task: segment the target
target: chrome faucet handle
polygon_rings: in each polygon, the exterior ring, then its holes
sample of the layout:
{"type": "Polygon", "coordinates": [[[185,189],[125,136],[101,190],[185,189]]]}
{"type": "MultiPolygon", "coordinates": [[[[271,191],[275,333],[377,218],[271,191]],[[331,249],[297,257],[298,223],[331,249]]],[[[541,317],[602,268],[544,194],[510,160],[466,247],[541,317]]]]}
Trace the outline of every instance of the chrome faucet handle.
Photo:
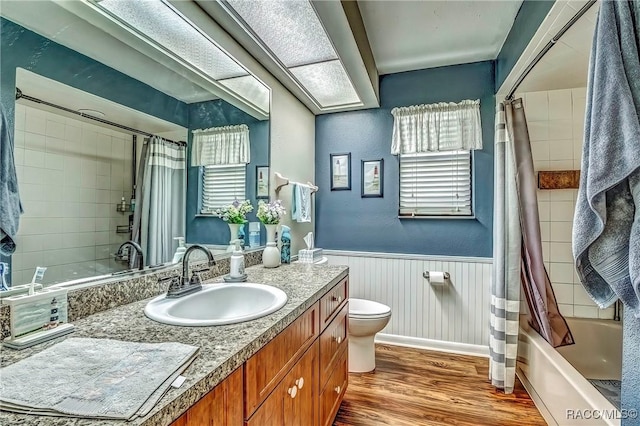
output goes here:
{"type": "Polygon", "coordinates": [[[176,275],[167,277],[163,278],[160,278],[158,281],[159,284],[162,285],[168,284],[168,288],[167,293],[168,294],[181,290],[182,284],[180,277],[176,275]]]}
{"type": "Polygon", "coordinates": [[[189,285],[201,285],[201,283],[200,272],[204,272],[202,271],[192,271],[192,273],[191,277],[189,281],[189,285]]]}

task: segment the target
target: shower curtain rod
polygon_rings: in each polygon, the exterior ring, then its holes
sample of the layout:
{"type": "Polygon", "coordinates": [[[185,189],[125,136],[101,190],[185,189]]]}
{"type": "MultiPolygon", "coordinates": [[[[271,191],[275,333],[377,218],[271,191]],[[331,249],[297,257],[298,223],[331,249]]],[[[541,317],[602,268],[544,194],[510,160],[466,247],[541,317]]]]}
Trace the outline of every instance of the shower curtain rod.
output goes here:
{"type": "Polygon", "coordinates": [[[523,81],[544,56],[574,23],[575,24],[598,0],[591,0],[583,6],[558,32],[544,47],[536,56],[530,64],[526,67],[509,92],[505,99],[506,100],[512,100],[516,91],[523,81]]]}
{"type": "MultiPolygon", "coordinates": [[[[23,99],[58,109],[92,120],[118,128],[129,131],[133,133],[140,134],[150,137],[157,136],[150,133],[136,129],[107,120],[87,114],[65,107],[24,94],[19,88],[16,88],[15,100],[23,99]]],[[[181,146],[187,146],[186,142],[182,141],[174,141],[166,138],[162,138],[164,141],[181,146]]]]}

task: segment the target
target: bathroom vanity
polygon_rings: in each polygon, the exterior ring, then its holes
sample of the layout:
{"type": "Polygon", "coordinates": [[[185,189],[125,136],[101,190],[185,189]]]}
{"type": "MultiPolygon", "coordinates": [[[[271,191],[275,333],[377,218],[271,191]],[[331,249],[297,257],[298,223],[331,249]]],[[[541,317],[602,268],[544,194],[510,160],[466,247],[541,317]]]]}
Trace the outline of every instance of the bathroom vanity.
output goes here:
{"type": "Polygon", "coordinates": [[[205,424],[232,426],[300,425],[305,426],[317,425],[322,426],[331,425],[344,395],[348,383],[347,360],[348,277],[345,277],[287,327],[172,424],[178,426],[205,424]]]}
{"type": "MultiPolygon", "coordinates": [[[[118,424],[149,425],[240,425],[255,426],[286,425],[323,426],[332,424],[347,387],[347,368],[348,268],[344,266],[322,266],[303,264],[293,264],[267,270],[261,266],[247,268],[249,281],[267,284],[282,289],[289,298],[284,307],[271,315],[244,323],[211,327],[183,327],[160,324],[145,317],[143,311],[148,300],[142,300],[91,315],[75,322],[77,331],[70,336],[102,338],[143,342],[177,342],[198,346],[201,352],[185,373],[186,381],[179,389],[171,388],[146,417],[131,422],[104,420],[36,416],[0,412],[0,424],[47,425],[111,425],[118,424]]],[[[2,350],[0,356],[3,367],[65,339],[61,338],[23,351],[2,350]]],[[[221,282],[220,277],[207,282],[221,282]]]]}

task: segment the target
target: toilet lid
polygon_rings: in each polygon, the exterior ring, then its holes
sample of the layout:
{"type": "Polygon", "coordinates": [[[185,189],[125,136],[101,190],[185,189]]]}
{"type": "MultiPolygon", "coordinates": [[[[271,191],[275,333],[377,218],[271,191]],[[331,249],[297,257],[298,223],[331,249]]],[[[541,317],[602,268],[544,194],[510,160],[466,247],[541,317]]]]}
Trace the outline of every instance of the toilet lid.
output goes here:
{"type": "Polygon", "coordinates": [[[349,298],[349,316],[353,318],[363,318],[382,317],[390,315],[391,311],[390,307],[374,301],[354,298],[349,298]]]}

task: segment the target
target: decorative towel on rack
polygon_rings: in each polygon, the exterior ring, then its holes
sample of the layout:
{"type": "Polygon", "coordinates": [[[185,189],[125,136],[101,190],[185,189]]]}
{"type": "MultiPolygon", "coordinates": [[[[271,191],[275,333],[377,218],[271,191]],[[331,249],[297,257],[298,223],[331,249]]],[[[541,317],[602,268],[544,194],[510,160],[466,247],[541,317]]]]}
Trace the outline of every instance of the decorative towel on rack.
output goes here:
{"type": "Polygon", "coordinates": [[[297,183],[292,183],[292,189],[293,193],[292,200],[292,219],[300,223],[304,223],[311,222],[311,197],[312,191],[310,186],[308,185],[297,183]]]}

